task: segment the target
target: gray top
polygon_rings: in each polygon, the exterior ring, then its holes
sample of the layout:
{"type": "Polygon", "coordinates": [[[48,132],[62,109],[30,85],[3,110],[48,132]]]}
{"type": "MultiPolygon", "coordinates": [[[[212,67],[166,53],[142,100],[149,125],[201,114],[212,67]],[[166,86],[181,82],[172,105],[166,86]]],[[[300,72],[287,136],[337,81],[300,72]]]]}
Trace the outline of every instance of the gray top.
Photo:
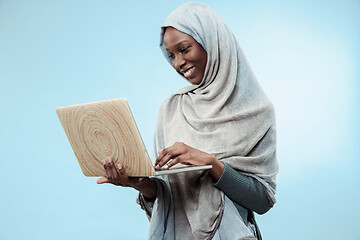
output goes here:
{"type": "MultiPolygon", "coordinates": [[[[228,229],[233,229],[234,223],[236,224],[241,220],[235,220],[240,217],[247,227],[249,227],[248,220],[248,213],[252,214],[252,211],[262,214],[268,211],[274,204],[268,196],[266,188],[256,179],[250,176],[245,175],[235,170],[225,163],[225,168],[219,180],[213,184],[213,185],[221,190],[225,193],[225,207],[221,223],[213,238],[214,240],[219,239],[229,239],[235,236],[234,234],[241,236],[244,234],[250,236],[248,231],[252,228],[247,229],[239,225],[235,232],[228,229]],[[235,213],[237,209],[238,214],[235,213]]],[[[150,221],[155,201],[150,201],[141,194],[140,193],[137,202],[145,211],[150,221]]],[[[149,239],[156,239],[160,236],[163,236],[158,232],[165,232],[169,229],[163,229],[159,231],[159,221],[165,221],[164,216],[159,219],[155,219],[155,228],[151,223],[149,239]]],[[[167,184],[161,184],[161,179],[153,178],[159,188],[157,192],[157,200],[164,198],[164,194],[168,191],[165,186],[167,184]]],[[[170,228],[168,236],[175,237],[171,227],[170,228]]],[[[183,238],[185,239],[193,237],[190,235],[183,238]]],[[[249,237],[248,239],[257,239],[255,238],[249,237]]],[[[252,234],[254,234],[255,229],[253,229],[252,234]]]]}
{"type": "Polygon", "coordinates": [[[235,206],[238,210],[245,223],[247,220],[248,213],[247,209],[255,212],[259,214],[263,214],[273,207],[274,204],[268,196],[267,192],[261,183],[255,179],[249,176],[247,176],[235,170],[231,167],[224,162],[225,168],[220,178],[214,185],[216,187],[222,190],[233,202],[235,206]]]}

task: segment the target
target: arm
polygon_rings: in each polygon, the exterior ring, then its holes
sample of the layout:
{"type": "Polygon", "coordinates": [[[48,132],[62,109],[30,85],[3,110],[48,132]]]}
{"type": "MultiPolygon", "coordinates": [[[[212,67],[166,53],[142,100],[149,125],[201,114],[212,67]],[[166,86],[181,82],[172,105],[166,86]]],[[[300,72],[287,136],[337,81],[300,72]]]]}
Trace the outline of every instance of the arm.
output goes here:
{"type": "Polygon", "coordinates": [[[215,156],[191,147],[183,143],[176,143],[168,148],[163,149],[159,151],[159,155],[155,163],[155,168],[158,169],[162,168],[167,169],[176,164],[179,163],[190,165],[212,165],[212,168],[209,172],[216,182],[215,186],[223,190],[226,195],[235,202],[244,207],[260,214],[267,212],[273,205],[272,201],[268,197],[265,190],[260,182],[254,178],[246,176],[238,172],[229,166],[218,160],[215,156]]]}
{"type": "Polygon", "coordinates": [[[238,204],[259,214],[263,214],[273,207],[273,203],[269,198],[266,191],[261,183],[257,180],[249,176],[243,174],[230,167],[229,165],[225,164],[225,168],[220,178],[214,185],[215,186],[224,191],[224,192],[230,199],[238,204]]]}

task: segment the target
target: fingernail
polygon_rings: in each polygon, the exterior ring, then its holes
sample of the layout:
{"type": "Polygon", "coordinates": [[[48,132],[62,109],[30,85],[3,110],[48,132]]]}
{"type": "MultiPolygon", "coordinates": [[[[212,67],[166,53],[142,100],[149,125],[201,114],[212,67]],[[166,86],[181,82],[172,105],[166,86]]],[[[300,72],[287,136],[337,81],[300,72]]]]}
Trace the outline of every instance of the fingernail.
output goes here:
{"type": "Polygon", "coordinates": [[[118,164],[118,169],[121,170],[122,169],[122,165],[120,164],[118,164]]]}

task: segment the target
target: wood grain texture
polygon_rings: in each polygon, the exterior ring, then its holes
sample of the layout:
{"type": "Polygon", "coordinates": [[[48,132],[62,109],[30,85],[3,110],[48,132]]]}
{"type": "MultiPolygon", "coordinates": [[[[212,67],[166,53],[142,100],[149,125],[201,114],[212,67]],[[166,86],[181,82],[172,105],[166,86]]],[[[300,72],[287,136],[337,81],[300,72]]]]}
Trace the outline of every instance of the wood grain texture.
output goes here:
{"type": "Polygon", "coordinates": [[[154,172],[148,155],[128,105],[125,99],[120,98],[118,99],[108,100],[90,103],[61,107],[57,108],[56,111],[80,166],[85,176],[105,176],[105,172],[102,161],[110,156],[116,164],[122,163],[129,176],[153,176],[154,172]]]}

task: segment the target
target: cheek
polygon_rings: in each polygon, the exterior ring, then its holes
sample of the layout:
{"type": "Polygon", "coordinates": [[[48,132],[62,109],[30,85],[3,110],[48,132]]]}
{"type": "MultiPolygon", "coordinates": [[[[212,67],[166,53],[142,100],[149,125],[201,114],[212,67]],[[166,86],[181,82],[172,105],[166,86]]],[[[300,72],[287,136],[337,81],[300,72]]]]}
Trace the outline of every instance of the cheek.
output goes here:
{"type": "Polygon", "coordinates": [[[204,65],[204,69],[206,67],[207,63],[207,53],[205,53],[203,59],[204,65]]]}
{"type": "Polygon", "coordinates": [[[199,51],[197,53],[197,60],[201,65],[204,69],[205,69],[207,62],[207,54],[205,50],[201,49],[199,49],[199,51]]]}
{"type": "Polygon", "coordinates": [[[204,54],[201,60],[202,70],[205,71],[207,63],[207,57],[206,52],[204,57],[204,54]]]}
{"type": "Polygon", "coordinates": [[[206,66],[206,58],[203,57],[205,56],[203,56],[201,51],[197,51],[196,53],[192,54],[192,57],[193,61],[198,63],[198,65],[203,66],[205,64],[206,66]]]}

